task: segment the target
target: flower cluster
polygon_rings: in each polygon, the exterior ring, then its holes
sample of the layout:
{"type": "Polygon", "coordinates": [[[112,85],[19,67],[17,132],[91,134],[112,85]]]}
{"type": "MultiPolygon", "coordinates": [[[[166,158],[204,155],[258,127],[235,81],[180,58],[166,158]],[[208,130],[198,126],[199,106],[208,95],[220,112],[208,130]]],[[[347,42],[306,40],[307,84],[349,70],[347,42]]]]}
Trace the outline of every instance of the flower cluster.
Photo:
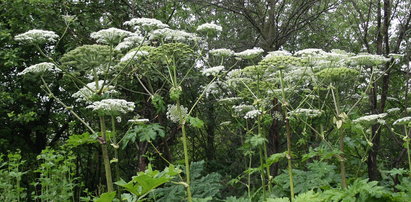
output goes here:
{"type": "Polygon", "coordinates": [[[393,113],[401,111],[400,110],[400,108],[390,108],[392,109],[388,109],[387,112],[388,113],[393,113]]]}
{"type": "Polygon", "coordinates": [[[236,56],[242,59],[252,59],[260,55],[264,52],[264,50],[258,47],[254,47],[253,49],[248,49],[244,51],[237,53],[233,54],[236,56]]]}
{"type": "Polygon", "coordinates": [[[144,41],[144,37],[141,36],[136,34],[134,34],[128,37],[124,38],[125,39],[114,48],[117,50],[129,49],[137,46],[142,44],[144,41]]]}
{"type": "Polygon", "coordinates": [[[149,119],[145,119],[136,118],[128,120],[129,123],[136,124],[140,124],[144,123],[149,122],[149,119]]]}
{"type": "Polygon", "coordinates": [[[391,60],[389,59],[391,58],[385,58],[384,56],[380,55],[363,54],[359,54],[356,56],[354,56],[350,58],[352,64],[355,65],[361,65],[370,66],[381,65],[391,60]]]}
{"type": "Polygon", "coordinates": [[[162,39],[166,41],[188,42],[197,41],[200,39],[200,38],[195,35],[196,34],[185,32],[185,31],[169,29],[170,28],[165,28],[161,29],[158,29],[151,32],[150,33],[149,39],[152,41],[153,40],[160,40],[162,39]]]}
{"type": "Polygon", "coordinates": [[[220,32],[222,31],[222,27],[213,23],[207,23],[203,24],[199,26],[198,25],[197,31],[200,32],[220,32]]]}
{"type": "Polygon", "coordinates": [[[253,105],[249,105],[241,104],[239,105],[233,106],[234,112],[238,114],[245,114],[250,111],[255,110],[256,110],[254,106],[253,105]]]}
{"type": "Polygon", "coordinates": [[[129,21],[127,21],[123,24],[126,25],[133,26],[135,30],[138,30],[140,27],[146,30],[147,31],[149,31],[157,29],[168,28],[169,26],[156,19],[148,18],[134,18],[129,21]]]}
{"type": "Polygon", "coordinates": [[[384,124],[385,122],[383,118],[388,115],[386,114],[388,113],[383,113],[379,114],[374,114],[360,117],[354,120],[353,119],[353,123],[357,123],[364,124],[368,125],[377,123],[384,124]]]}
{"type": "Polygon", "coordinates": [[[138,56],[146,56],[150,54],[146,51],[132,51],[128,53],[120,59],[121,62],[125,62],[134,59],[132,60],[137,60],[138,56]]]}
{"type": "Polygon", "coordinates": [[[98,43],[109,44],[115,44],[119,43],[122,39],[128,36],[132,35],[132,33],[131,32],[115,28],[107,28],[109,29],[104,29],[97,32],[95,32],[91,33],[90,37],[97,40],[98,43]]]}
{"type": "Polygon", "coordinates": [[[92,110],[104,115],[112,115],[125,114],[125,113],[133,111],[135,107],[135,105],[133,102],[129,102],[125,100],[121,99],[105,99],[103,100],[94,102],[90,105],[85,108],[93,109],[92,110]]]}
{"type": "Polygon", "coordinates": [[[286,51],[271,51],[273,52],[269,52],[264,58],[265,59],[272,58],[270,57],[285,56],[291,56],[292,54],[290,52],[286,51]]]}
{"type": "Polygon", "coordinates": [[[177,123],[181,121],[183,121],[187,116],[188,110],[189,109],[181,105],[180,106],[180,111],[177,106],[178,105],[168,105],[167,108],[167,112],[166,114],[168,119],[172,121],[173,122],[177,123]],[[182,120],[181,119],[182,117],[182,120]]]}
{"type": "Polygon", "coordinates": [[[305,49],[298,51],[294,53],[295,56],[306,57],[311,57],[320,56],[326,54],[326,52],[321,49],[320,49],[308,48],[310,49],[305,49]]]}
{"type": "Polygon", "coordinates": [[[217,76],[224,68],[224,66],[217,66],[208,68],[202,70],[202,74],[206,76],[217,76]]]}
{"type": "Polygon", "coordinates": [[[21,34],[15,36],[15,40],[24,42],[29,43],[39,44],[56,42],[59,37],[55,32],[51,31],[34,29],[32,30],[31,30],[21,34]]]}
{"type": "Polygon", "coordinates": [[[229,57],[233,55],[234,55],[235,52],[234,51],[229,49],[222,48],[220,49],[213,49],[209,51],[210,54],[214,56],[221,57],[229,57]]]}
{"type": "Polygon", "coordinates": [[[33,65],[32,65],[24,69],[22,72],[18,73],[18,75],[24,75],[28,73],[43,73],[47,71],[57,72],[62,71],[56,67],[55,66],[53,63],[45,62],[37,64],[33,65]]]}
{"type": "Polygon", "coordinates": [[[89,83],[84,87],[82,88],[77,92],[72,95],[72,97],[77,98],[76,101],[81,102],[79,101],[84,101],[88,103],[90,103],[92,100],[95,95],[96,97],[97,92],[100,91],[101,91],[102,94],[114,94],[118,92],[115,89],[114,91],[114,86],[110,85],[104,85],[104,88],[103,85],[104,81],[102,80],[97,81],[99,82],[93,82],[89,83]]]}
{"type": "Polygon", "coordinates": [[[311,118],[315,118],[316,117],[321,116],[322,112],[321,110],[314,109],[310,109],[300,108],[289,112],[289,115],[292,116],[303,116],[311,118]]]}
{"type": "Polygon", "coordinates": [[[397,120],[392,124],[394,125],[406,125],[410,123],[411,122],[411,118],[409,115],[408,117],[404,117],[397,120]]]}
{"type": "Polygon", "coordinates": [[[245,115],[244,118],[247,119],[251,119],[255,118],[262,113],[260,110],[250,110],[252,111],[248,111],[245,115]]]}

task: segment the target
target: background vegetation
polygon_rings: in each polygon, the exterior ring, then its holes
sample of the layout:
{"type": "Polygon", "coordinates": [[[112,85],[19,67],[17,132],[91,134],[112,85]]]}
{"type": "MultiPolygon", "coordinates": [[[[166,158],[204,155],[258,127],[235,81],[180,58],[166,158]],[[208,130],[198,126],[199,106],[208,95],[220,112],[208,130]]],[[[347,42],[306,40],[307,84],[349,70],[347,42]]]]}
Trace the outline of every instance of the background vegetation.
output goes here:
{"type": "MultiPolygon", "coordinates": [[[[409,90],[411,46],[411,2],[407,0],[309,0],[305,1],[289,0],[170,0],[164,1],[142,0],[0,0],[0,190],[0,201],[85,201],[89,200],[166,201],[198,200],[209,201],[411,201],[410,133],[409,120],[396,121],[410,115],[409,90]],[[132,31],[124,22],[141,17],[156,19],[174,29],[194,33],[199,25],[212,22],[222,26],[222,32],[202,35],[204,43],[168,41],[150,41],[131,50],[114,50],[113,44],[102,44],[89,34],[112,27],[132,31]],[[91,81],[87,76],[88,72],[100,65],[114,66],[118,70],[97,77],[111,81],[121,98],[133,103],[136,107],[127,114],[98,114],[87,108],[88,104],[77,100],[73,95],[86,84],[97,79],[95,74],[91,81]],[[60,36],[56,44],[39,47],[42,53],[33,45],[19,43],[14,36],[33,29],[51,30],[60,36]],[[260,46],[264,52],[254,58],[238,60],[233,57],[214,57],[208,52],[222,47],[238,52],[260,46]],[[53,76],[33,74],[23,76],[18,74],[31,65],[51,61],[57,62],[64,71],[53,76]],[[325,65],[315,61],[309,54],[322,55],[326,52],[344,55],[353,59],[341,66],[340,59],[326,59],[325,65]],[[150,54],[139,62],[125,62],[120,59],[133,50],[146,51],[150,54]],[[277,50],[286,50],[295,55],[265,59],[265,55],[277,50]],[[226,70],[215,75],[206,75],[202,69],[223,65],[226,70]],[[168,112],[173,104],[180,117],[173,120],[168,112]],[[141,124],[129,124],[127,120],[146,118],[149,122],[141,124]],[[107,167],[111,167],[113,188],[108,184],[107,167]],[[253,110],[242,111],[234,106],[251,105],[253,110]],[[372,55],[371,59],[361,59],[361,53],[372,55]],[[304,67],[304,71],[291,69],[295,66],[304,67]],[[257,110],[246,119],[246,112],[257,110]],[[81,122],[73,113],[77,114],[88,126],[81,122]],[[301,51],[308,48],[323,49],[319,50],[301,51]],[[229,71],[239,69],[240,75],[229,71]],[[184,116],[184,106],[188,110],[184,116]]],[[[100,91],[94,101],[113,96],[100,91]]]]}

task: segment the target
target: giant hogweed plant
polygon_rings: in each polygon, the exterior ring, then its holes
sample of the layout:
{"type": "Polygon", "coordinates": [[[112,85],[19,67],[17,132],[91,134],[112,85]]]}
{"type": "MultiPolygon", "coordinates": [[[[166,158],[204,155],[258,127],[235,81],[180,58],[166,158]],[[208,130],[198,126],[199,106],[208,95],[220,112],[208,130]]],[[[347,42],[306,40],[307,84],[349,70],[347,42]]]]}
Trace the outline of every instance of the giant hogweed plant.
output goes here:
{"type": "MultiPolygon", "coordinates": [[[[329,153],[337,158],[340,163],[341,187],[347,188],[344,151],[345,130],[352,126],[349,116],[356,116],[352,112],[363,98],[345,98],[357,91],[362,94],[366,93],[371,86],[379,79],[382,74],[367,70],[364,64],[373,65],[375,69],[391,59],[374,55],[355,55],[338,50],[328,53],[318,49],[305,49],[297,52],[293,55],[284,51],[273,51],[256,65],[234,70],[227,74],[226,83],[233,95],[237,95],[239,97],[227,97],[219,100],[223,101],[244,100],[241,104],[233,107],[234,111],[241,112],[246,120],[251,117],[257,119],[251,129],[246,128],[246,132],[256,130],[256,135],[250,136],[249,143],[260,144],[263,152],[266,136],[261,133],[261,125],[262,121],[259,117],[264,117],[273,106],[269,104],[261,105],[261,103],[271,103],[270,99],[279,99],[283,111],[280,117],[285,123],[285,131],[287,138],[287,151],[284,156],[288,159],[290,197],[293,201],[294,193],[291,160],[291,132],[297,128],[290,126],[290,122],[303,122],[304,131],[306,127],[318,136],[331,151],[335,151],[333,144],[325,138],[323,125],[315,126],[310,124],[311,120],[316,119],[326,112],[331,112],[335,114],[331,119],[339,139],[339,151],[329,153]],[[334,103],[329,107],[327,103],[334,103]],[[343,102],[348,100],[351,102],[343,102]]],[[[260,154],[260,169],[249,169],[245,174],[249,176],[253,171],[261,172],[263,195],[266,186],[270,190],[269,170],[263,172],[264,155],[260,154]],[[264,174],[268,176],[267,180],[264,179],[264,174]]],[[[364,138],[369,142],[369,136],[364,138]]],[[[250,186],[249,179],[246,187],[250,186]]],[[[278,114],[273,115],[278,118],[278,114]]]]}
{"type": "MultiPolygon", "coordinates": [[[[134,112],[135,104],[122,99],[117,99],[120,95],[117,86],[118,79],[123,76],[134,76],[150,96],[154,103],[160,97],[158,93],[164,90],[163,88],[153,90],[151,82],[156,82],[146,78],[144,83],[142,77],[151,76],[165,81],[163,86],[169,87],[169,99],[175,103],[168,106],[167,116],[171,121],[179,124],[182,130],[182,140],[183,144],[186,182],[182,184],[186,187],[187,199],[191,201],[189,156],[187,146],[186,122],[195,127],[201,127],[203,123],[200,119],[190,116],[196,106],[204,95],[209,84],[201,92],[189,111],[181,103],[183,88],[188,77],[195,72],[200,72],[198,66],[204,53],[201,49],[201,38],[192,33],[169,29],[168,26],[155,19],[139,18],[124,22],[135,30],[132,32],[113,28],[105,29],[92,33],[91,37],[98,43],[104,45],[83,45],[67,53],[57,61],[50,55],[52,51],[46,52],[43,48],[51,49],[54,42],[59,41],[59,36],[52,31],[38,30],[32,30],[16,36],[16,40],[33,45],[39,53],[49,61],[27,67],[19,74],[27,76],[34,74],[38,75],[43,83],[42,87],[50,99],[54,99],[81,122],[91,133],[97,135],[96,139],[100,142],[106,179],[107,193],[114,193],[113,178],[111,164],[115,163],[115,179],[120,179],[118,165],[119,158],[118,153],[119,145],[123,139],[118,140],[116,129],[116,120],[120,120],[122,115],[129,112],[134,112]],[[48,77],[52,77],[51,73],[62,74],[71,79],[78,89],[73,95],[79,106],[94,112],[95,116],[98,120],[99,132],[93,128],[94,124],[91,118],[81,117],[75,108],[67,105],[52,93],[51,85],[47,83],[48,77]],[[114,150],[114,158],[110,159],[110,149],[114,150]],[[111,126],[107,126],[107,116],[111,122],[111,126]]],[[[213,35],[222,30],[220,26],[213,24],[205,24],[199,27],[197,31],[209,36],[213,35]]],[[[204,75],[212,75],[214,80],[222,68],[209,68],[202,71],[204,75]]],[[[130,120],[129,124],[143,124],[150,120],[138,118],[138,114],[135,119],[130,120]]],[[[141,141],[147,141],[155,148],[151,142],[156,137],[155,133],[150,133],[154,135],[147,138],[140,138],[141,141]]],[[[126,145],[130,139],[136,139],[129,135],[123,140],[126,145]]],[[[124,182],[118,182],[118,186],[125,186],[124,182]]],[[[132,135],[142,134],[137,132],[132,135]]]]}
{"type": "MultiPolygon", "coordinates": [[[[45,91],[50,98],[54,99],[81,122],[93,134],[97,134],[102,149],[108,193],[114,193],[110,164],[119,162],[118,151],[119,145],[135,139],[136,135],[141,136],[138,140],[149,142],[161,157],[171,165],[151,143],[158,136],[164,136],[160,128],[145,128],[140,125],[151,120],[135,118],[129,124],[138,124],[137,132],[130,133],[119,140],[116,131],[116,119],[128,112],[134,112],[134,102],[113,98],[121,97],[117,85],[120,77],[136,79],[149,96],[159,113],[164,111],[164,103],[161,93],[167,92],[169,99],[172,104],[168,105],[167,117],[181,128],[185,169],[185,182],[180,182],[186,189],[188,201],[192,201],[190,183],[190,162],[188,150],[187,123],[194,127],[202,127],[202,120],[192,116],[194,109],[204,97],[215,96],[220,103],[228,103],[227,111],[233,112],[233,118],[246,133],[245,154],[248,158],[247,169],[236,181],[240,183],[245,176],[248,198],[252,199],[251,175],[256,172],[260,174],[261,185],[257,192],[261,191],[264,199],[272,190],[273,181],[270,171],[271,164],[287,158],[290,194],[290,199],[294,200],[293,160],[292,143],[294,133],[300,126],[296,123],[302,123],[304,132],[308,127],[330,150],[334,150],[334,145],[325,138],[323,124],[317,125],[312,124],[317,118],[331,122],[339,139],[339,151],[331,154],[340,161],[341,187],[347,188],[344,153],[345,129],[351,126],[350,117],[356,116],[353,110],[364,99],[361,95],[353,105],[344,102],[345,98],[351,94],[349,86],[361,94],[366,93],[381,75],[377,67],[389,61],[386,57],[371,55],[356,55],[337,50],[328,53],[318,49],[308,49],[299,51],[293,54],[285,51],[271,52],[260,61],[263,50],[256,48],[237,53],[228,49],[216,49],[207,51],[207,44],[195,34],[169,28],[158,20],[142,18],[137,18],[124,23],[134,28],[133,32],[112,28],[101,30],[90,35],[101,45],[85,45],[68,52],[60,60],[56,60],[43,50],[44,45],[56,42],[59,37],[53,31],[35,30],[16,36],[16,40],[32,44],[49,61],[28,67],[19,74],[24,75],[34,73],[39,74],[45,91]],[[80,90],[72,95],[80,102],[79,106],[92,110],[98,120],[100,132],[96,132],[90,119],[80,116],[72,106],[68,106],[53,94],[47,81],[50,72],[62,73],[73,80],[80,90]],[[274,118],[282,121],[285,127],[284,131],[287,141],[287,151],[269,156],[267,150],[267,137],[269,124],[274,118]],[[200,73],[209,79],[192,103],[184,101],[184,90],[190,87],[190,78],[200,73]],[[242,68],[233,69],[224,67],[224,59],[234,57],[253,65],[242,68]],[[281,110],[272,112],[274,106],[270,103],[274,99],[279,100],[281,110]],[[258,152],[259,164],[258,168],[253,168],[254,149],[258,152]],[[216,57],[218,62],[217,66],[209,64],[209,57],[216,57]],[[360,83],[346,81],[354,80],[359,73],[363,77],[360,83]],[[114,149],[114,158],[110,160],[109,149],[114,149]],[[157,89],[153,88],[154,84],[160,80],[162,84],[157,89]],[[150,131],[149,136],[143,136],[141,131],[150,131]],[[111,127],[106,126],[107,116],[111,122],[111,127]],[[190,108],[183,107],[183,102],[190,104],[190,108]],[[326,112],[334,113],[330,120],[326,112]],[[330,99],[333,106],[326,105],[330,99]]],[[[221,27],[214,24],[205,24],[196,30],[210,37],[221,31],[221,27]]],[[[409,153],[409,135],[405,134],[404,139],[409,153]]],[[[116,170],[114,178],[119,179],[119,174],[116,170]]]]}

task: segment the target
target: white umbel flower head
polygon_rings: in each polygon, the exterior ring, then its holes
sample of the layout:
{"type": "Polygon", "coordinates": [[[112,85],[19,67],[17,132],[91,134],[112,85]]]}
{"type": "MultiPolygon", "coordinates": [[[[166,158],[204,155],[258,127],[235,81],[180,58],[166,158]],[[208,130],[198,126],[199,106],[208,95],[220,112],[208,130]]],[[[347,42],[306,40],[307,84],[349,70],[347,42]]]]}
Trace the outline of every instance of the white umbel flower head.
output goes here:
{"type": "Polygon", "coordinates": [[[132,60],[130,59],[137,60],[139,56],[146,56],[150,54],[146,51],[132,51],[128,53],[120,59],[121,62],[125,62],[130,60],[132,60]]]}
{"type": "Polygon", "coordinates": [[[289,112],[290,115],[293,116],[303,116],[311,118],[315,118],[316,117],[321,116],[322,112],[321,110],[315,109],[310,109],[300,108],[289,112]]]}
{"type": "Polygon", "coordinates": [[[394,113],[399,112],[402,110],[399,108],[391,108],[387,110],[387,113],[394,113]]]}
{"type": "Polygon", "coordinates": [[[24,75],[28,73],[43,73],[47,71],[56,72],[62,71],[56,67],[55,66],[53,63],[45,62],[37,64],[33,65],[32,65],[24,69],[22,72],[18,73],[18,75],[24,75]]]}
{"type": "Polygon", "coordinates": [[[351,62],[355,65],[364,65],[368,66],[381,65],[391,60],[390,58],[385,58],[384,56],[380,55],[363,54],[359,54],[356,56],[352,56],[354,57],[349,58],[351,62]]]}
{"type": "Polygon", "coordinates": [[[135,107],[135,105],[133,102],[129,102],[125,100],[121,99],[105,99],[103,100],[94,102],[90,105],[86,107],[103,115],[114,115],[125,114],[125,113],[133,111],[135,107]]]}
{"type": "Polygon", "coordinates": [[[116,50],[120,50],[129,49],[140,45],[144,43],[144,37],[137,34],[134,34],[128,37],[124,38],[124,40],[115,47],[116,50]]]}
{"type": "Polygon", "coordinates": [[[252,110],[248,112],[247,112],[244,117],[246,119],[253,119],[257,117],[261,114],[261,111],[259,110],[252,110]]]}
{"type": "Polygon", "coordinates": [[[217,66],[208,68],[202,70],[202,74],[206,76],[217,76],[223,69],[224,71],[224,66],[217,66]]]}
{"type": "Polygon", "coordinates": [[[242,59],[252,59],[260,55],[264,52],[264,50],[258,47],[254,47],[253,49],[248,49],[244,51],[237,53],[233,54],[236,56],[242,59]]]}
{"type": "Polygon", "coordinates": [[[93,82],[86,84],[86,86],[82,88],[77,92],[72,95],[72,97],[76,98],[76,101],[81,102],[81,101],[85,101],[87,103],[91,103],[93,97],[97,95],[98,91],[102,90],[101,91],[102,94],[107,94],[109,95],[117,93],[117,91],[113,89],[115,88],[115,87],[111,85],[107,85],[107,84],[103,87],[104,80],[100,80],[96,83],[97,82],[93,82]],[[103,88],[103,89],[100,88],[104,87],[103,88]]]}
{"type": "Polygon", "coordinates": [[[188,110],[189,109],[185,107],[181,105],[180,104],[180,109],[179,111],[177,105],[168,105],[167,108],[167,112],[166,114],[168,119],[172,121],[172,122],[179,123],[181,120],[182,122],[181,117],[184,120],[187,116],[188,110]]]}
{"type": "Polygon", "coordinates": [[[286,51],[270,51],[272,52],[268,52],[268,54],[263,58],[265,59],[272,58],[270,57],[285,56],[292,56],[292,54],[290,52],[286,51]]]}
{"type": "Polygon", "coordinates": [[[310,49],[305,49],[298,51],[294,53],[295,56],[304,57],[316,57],[321,56],[327,53],[321,49],[309,48],[310,49]]]}
{"type": "Polygon", "coordinates": [[[154,40],[160,40],[162,39],[166,41],[189,42],[194,42],[199,40],[200,39],[197,35],[193,33],[189,33],[184,31],[179,30],[175,30],[167,28],[162,28],[164,29],[158,29],[151,32],[150,33],[149,40],[153,41],[154,40]]]}
{"type": "Polygon", "coordinates": [[[364,124],[368,125],[378,123],[383,124],[385,123],[384,118],[386,115],[387,117],[387,113],[383,113],[379,114],[374,114],[360,117],[354,120],[353,119],[353,123],[357,123],[364,124]]]}
{"type": "Polygon", "coordinates": [[[396,125],[408,125],[411,121],[411,116],[407,116],[409,117],[404,117],[397,120],[392,124],[396,125]]]}
{"type": "Polygon", "coordinates": [[[222,27],[216,24],[212,23],[207,23],[203,24],[199,26],[198,25],[197,31],[200,32],[222,32],[222,27]]]}
{"type": "Polygon", "coordinates": [[[150,121],[148,120],[150,119],[133,118],[135,119],[131,119],[127,121],[130,123],[135,124],[142,124],[150,121]]]}
{"type": "Polygon", "coordinates": [[[149,31],[157,29],[168,28],[169,26],[156,19],[148,18],[134,18],[129,21],[127,21],[123,24],[126,25],[133,26],[134,29],[137,30],[140,28],[145,29],[143,30],[149,31]]]}
{"type": "Polygon", "coordinates": [[[28,43],[41,44],[47,43],[51,43],[56,42],[59,37],[55,32],[51,31],[35,29],[31,30],[21,34],[15,36],[15,40],[28,43]]]}
{"type": "Polygon", "coordinates": [[[210,54],[214,56],[221,57],[229,57],[233,55],[234,55],[235,52],[234,51],[229,49],[222,48],[220,49],[213,49],[209,51],[210,54]]]}
{"type": "Polygon", "coordinates": [[[123,30],[116,28],[107,28],[109,29],[104,29],[97,32],[95,32],[91,33],[90,37],[97,40],[98,43],[109,44],[117,44],[124,38],[128,36],[132,35],[132,33],[128,31],[123,30]]]}

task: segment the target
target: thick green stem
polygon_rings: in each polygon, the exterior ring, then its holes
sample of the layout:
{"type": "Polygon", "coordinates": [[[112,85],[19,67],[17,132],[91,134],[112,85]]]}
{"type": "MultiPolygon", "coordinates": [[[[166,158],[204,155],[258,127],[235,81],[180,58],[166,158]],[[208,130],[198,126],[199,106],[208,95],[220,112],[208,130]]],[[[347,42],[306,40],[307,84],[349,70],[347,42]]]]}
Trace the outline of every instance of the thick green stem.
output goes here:
{"type": "Polygon", "coordinates": [[[293,177],[292,170],[291,151],[291,129],[288,117],[288,113],[287,106],[288,103],[286,99],[284,84],[283,75],[282,70],[280,70],[280,80],[282,92],[283,101],[282,102],[282,108],[284,112],[284,116],[286,124],[287,145],[287,152],[288,170],[289,176],[290,190],[290,194],[291,202],[295,201],[294,200],[294,190],[293,177]]]}
{"type": "Polygon", "coordinates": [[[118,144],[116,134],[115,120],[114,116],[111,116],[112,130],[112,139],[114,147],[114,158],[118,161],[116,162],[115,163],[115,176],[114,178],[117,182],[120,178],[119,171],[119,163],[118,148],[118,144]]]}
{"type": "Polygon", "coordinates": [[[106,130],[105,121],[103,116],[98,117],[100,118],[101,135],[102,141],[101,139],[102,144],[101,145],[102,149],[103,161],[105,169],[105,173],[107,186],[107,191],[109,192],[113,192],[114,190],[113,186],[111,169],[110,164],[107,146],[106,139],[106,130]]]}
{"type": "Polygon", "coordinates": [[[411,159],[410,144],[410,136],[406,127],[405,128],[405,136],[406,134],[405,140],[405,144],[407,151],[408,160],[409,168],[409,175],[411,178],[411,159]]]}
{"type": "Polygon", "coordinates": [[[182,127],[182,141],[183,141],[185,164],[186,178],[187,188],[186,186],[187,192],[187,198],[189,202],[192,202],[192,197],[190,185],[190,168],[188,152],[187,139],[186,135],[185,124],[183,123],[181,127],[182,127]]]}
{"type": "Polygon", "coordinates": [[[192,197],[190,185],[190,168],[188,152],[187,139],[185,127],[185,117],[182,116],[180,103],[181,102],[177,101],[177,108],[179,112],[180,116],[180,123],[182,131],[182,138],[184,154],[185,168],[186,176],[186,180],[187,200],[190,202],[192,202],[192,197]]]}
{"type": "MultiPolygon", "coordinates": [[[[341,124],[340,127],[337,123],[337,127],[339,138],[339,144],[341,155],[339,155],[340,166],[341,184],[342,188],[345,189],[347,188],[346,175],[345,163],[344,152],[344,134],[342,131],[341,124]]],[[[342,120],[340,108],[338,100],[338,93],[337,95],[334,93],[333,86],[331,86],[331,91],[337,115],[337,121],[345,121],[343,120],[342,120]]]]}

